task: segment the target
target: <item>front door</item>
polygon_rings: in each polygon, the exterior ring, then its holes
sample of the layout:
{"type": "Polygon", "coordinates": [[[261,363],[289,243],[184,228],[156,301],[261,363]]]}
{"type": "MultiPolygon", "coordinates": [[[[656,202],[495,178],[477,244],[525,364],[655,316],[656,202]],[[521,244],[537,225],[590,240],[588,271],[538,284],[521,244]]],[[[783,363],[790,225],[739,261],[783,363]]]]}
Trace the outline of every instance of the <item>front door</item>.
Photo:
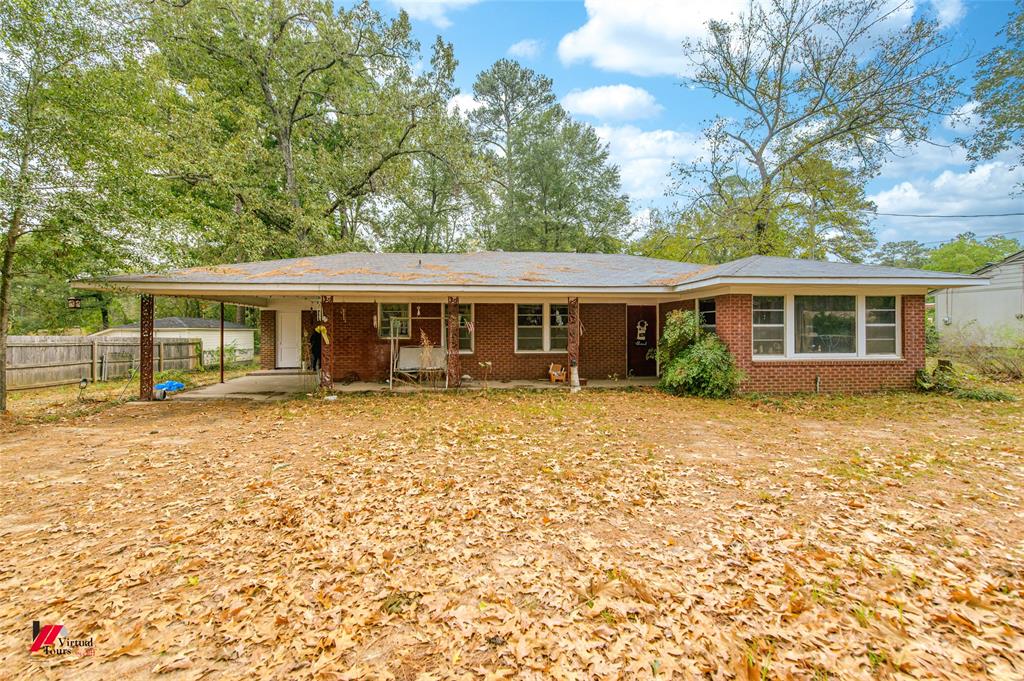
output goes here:
{"type": "Polygon", "coordinates": [[[301,311],[277,311],[276,315],[276,351],[277,355],[276,368],[299,368],[301,363],[301,311]]]}
{"type": "Polygon", "coordinates": [[[648,353],[656,347],[657,339],[657,307],[652,305],[648,306],[637,306],[629,305],[627,312],[628,369],[631,376],[655,376],[657,371],[656,359],[652,356],[648,357],[648,353]]]}

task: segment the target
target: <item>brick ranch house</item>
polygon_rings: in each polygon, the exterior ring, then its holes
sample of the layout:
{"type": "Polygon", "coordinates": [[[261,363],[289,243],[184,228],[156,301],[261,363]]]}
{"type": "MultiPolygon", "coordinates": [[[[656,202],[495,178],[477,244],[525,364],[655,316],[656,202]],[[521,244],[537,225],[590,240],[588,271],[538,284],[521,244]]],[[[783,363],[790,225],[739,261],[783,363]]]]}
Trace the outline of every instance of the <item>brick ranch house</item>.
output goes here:
{"type": "Polygon", "coordinates": [[[668,312],[679,309],[696,310],[726,344],[746,376],[742,388],[752,391],[862,391],[913,386],[915,371],[924,365],[924,296],[931,289],[984,285],[986,279],[967,275],[856,264],[754,256],[713,267],[620,254],[477,252],[450,254],[349,253],[284,260],[201,267],[151,274],[128,274],[74,283],[77,288],[141,293],[143,332],[152,314],[154,296],[180,296],[247,305],[261,308],[261,365],[266,370],[302,368],[305,341],[315,319],[324,319],[330,338],[324,362],[329,376],[369,381],[386,379],[392,366],[392,333],[400,346],[419,345],[422,337],[445,349],[450,385],[458,385],[462,374],[477,375],[488,361],[492,380],[546,378],[549,365],[578,363],[580,377],[595,378],[657,375],[659,368],[648,352],[656,343],[668,312]]]}

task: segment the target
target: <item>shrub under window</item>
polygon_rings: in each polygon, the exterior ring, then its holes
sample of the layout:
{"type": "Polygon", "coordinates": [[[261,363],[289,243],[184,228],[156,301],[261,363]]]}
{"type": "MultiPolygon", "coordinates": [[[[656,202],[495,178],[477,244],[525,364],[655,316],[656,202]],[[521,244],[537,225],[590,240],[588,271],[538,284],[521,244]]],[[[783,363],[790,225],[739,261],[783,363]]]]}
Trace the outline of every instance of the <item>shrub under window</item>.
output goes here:
{"type": "Polygon", "coordinates": [[[700,314],[693,311],[676,310],[668,314],[656,352],[662,367],[661,387],[671,393],[717,398],[729,396],[737,390],[743,375],[735,365],[734,359],[723,342],[714,334],[702,328],[700,314]]]}

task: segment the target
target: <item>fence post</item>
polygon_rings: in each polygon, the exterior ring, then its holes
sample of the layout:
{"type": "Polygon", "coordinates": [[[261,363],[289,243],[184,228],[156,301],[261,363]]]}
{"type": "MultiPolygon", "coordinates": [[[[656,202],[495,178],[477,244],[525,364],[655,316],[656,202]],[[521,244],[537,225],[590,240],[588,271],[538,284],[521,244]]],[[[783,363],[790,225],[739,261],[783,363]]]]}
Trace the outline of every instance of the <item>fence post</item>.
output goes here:
{"type": "Polygon", "coordinates": [[[91,345],[91,363],[90,382],[96,383],[98,379],[98,340],[93,339],[91,345]]]}
{"type": "Polygon", "coordinates": [[[158,345],[158,371],[164,371],[165,345],[162,341],[158,345]]]}

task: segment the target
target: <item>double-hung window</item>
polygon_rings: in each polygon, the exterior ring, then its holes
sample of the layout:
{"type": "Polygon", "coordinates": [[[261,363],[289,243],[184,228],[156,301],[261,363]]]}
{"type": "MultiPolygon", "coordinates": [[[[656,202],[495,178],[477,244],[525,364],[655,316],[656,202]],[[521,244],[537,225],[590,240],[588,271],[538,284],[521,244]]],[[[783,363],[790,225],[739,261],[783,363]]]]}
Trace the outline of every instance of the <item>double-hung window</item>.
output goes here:
{"type": "Polygon", "coordinates": [[[785,354],[785,296],[753,296],[752,326],[753,352],[754,356],[779,356],[785,354]]]}
{"type": "Polygon", "coordinates": [[[698,311],[700,318],[701,327],[706,331],[715,332],[716,328],[716,307],[714,298],[704,298],[698,300],[698,311]]]}
{"type": "Polygon", "coordinates": [[[897,344],[896,339],[896,296],[865,296],[865,350],[867,355],[896,355],[897,344]]]}
{"type": "Polygon", "coordinates": [[[378,333],[380,338],[393,338],[406,339],[410,338],[411,332],[410,324],[411,308],[411,303],[380,303],[378,309],[378,333]],[[394,329],[391,328],[394,321],[394,329]],[[391,335],[394,330],[394,336],[391,335]]]}
{"type": "MultiPolygon", "coordinates": [[[[459,343],[459,352],[465,354],[473,353],[474,347],[474,309],[473,304],[459,304],[458,309],[459,343]]],[[[449,308],[445,305],[444,319],[443,323],[444,331],[442,342],[443,347],[447,347],[448,331],[448,316],[449,308]]]]}
{"type": "Polygon", "coordinates": [[[565,304],[532,303],[515,305],[515,352],[559,352],[566,351],[568,346],[569,316],[569,306],[565,304]]]}

